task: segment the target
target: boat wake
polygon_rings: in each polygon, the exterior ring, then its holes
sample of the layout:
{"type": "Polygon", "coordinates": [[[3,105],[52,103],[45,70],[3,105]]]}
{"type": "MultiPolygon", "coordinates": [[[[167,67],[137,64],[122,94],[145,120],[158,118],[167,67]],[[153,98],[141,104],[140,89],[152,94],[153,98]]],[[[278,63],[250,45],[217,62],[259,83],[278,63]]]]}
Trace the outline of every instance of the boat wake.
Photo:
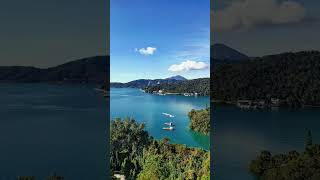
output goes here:
{"type": "Polygon", "coordinates": [[[161,113],[164,115],[168,117],[173,118],[175,116],[167,113],[161,113]]]}

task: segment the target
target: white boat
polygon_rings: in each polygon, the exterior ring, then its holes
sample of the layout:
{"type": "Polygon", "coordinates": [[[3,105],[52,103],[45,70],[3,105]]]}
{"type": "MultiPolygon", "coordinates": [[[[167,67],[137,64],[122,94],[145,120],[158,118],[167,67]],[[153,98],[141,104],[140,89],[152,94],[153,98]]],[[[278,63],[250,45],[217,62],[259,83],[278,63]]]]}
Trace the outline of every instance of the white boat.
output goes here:
{"type": "Polygon", "coordinates": [[[164,115],[168,117],[173,118],[174,116],[170,114],[166,113],[161,113],[164,115]]]}
{"type": "Polygon", "coordinates": [[[173,122],[166,122],[163,124],[170,126],[174,126],[173,122]]]}
{"type": "Polygon", "coordinates": [[[170,127],[164,127],[161,129],[166,130],[167,130],[171,131],[175,129],[174,128],[173,126],[168,126],[170,127]]]}

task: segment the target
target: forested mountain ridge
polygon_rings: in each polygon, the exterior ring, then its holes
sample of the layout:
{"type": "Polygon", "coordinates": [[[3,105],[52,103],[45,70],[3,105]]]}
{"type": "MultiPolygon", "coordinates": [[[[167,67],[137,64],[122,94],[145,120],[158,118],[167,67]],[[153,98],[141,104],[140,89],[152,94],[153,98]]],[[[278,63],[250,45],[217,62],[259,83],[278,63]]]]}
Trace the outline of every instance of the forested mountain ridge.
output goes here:
{"type": "Polygon", "coordinates": [[[177,82],[173,83],[163,83],[158,85],[146,87],[144,90],[149,93],[153,93],[151,92],[162,90],[164,94],[165,93],[177,93],[181,94],[186,93],[196,93],[199,95],[205,96],[209,96],[210,94],[210,78],[198,78],[200,79],[195,79],[184,81],[177,82]]]}
{"type": "Polygon", "coordinates": [[[50,82],[62,82],[85,83],[97,83],[101,84],[109,79],[109,56],[94,56],[73,61],[57,66],[43,69],[34,67],[18,66],[0,66],[0,82],[22,82],[27,83],[50,82]]]}
{"type": "Polygon", "coordinates": [[[212,79],[212,98],[216,100],[229,101],[234,101],[246,99],[251,100],[270,100],[270,98],[277,98],[281,100],[286,104],[290,106],[311,105],[320,105],[320,52],[316,51],[300,51],[302,52],[280,54],[261,57],[246,61],[234,63],[214,63],[214,69],[211,73],[212,79]]]}
{"type": "Polygon", "coordinates": [[[169,83],[174,83],[187,80],[187,79],[181,76],[174,76],[172,77],[171,77],[163,79],[140,79],[132,81],[125,83],[112,82],[110,83],[110,87],[117,88],[144,88],[148,86],[154,86],[158,84],[169,83]]]}

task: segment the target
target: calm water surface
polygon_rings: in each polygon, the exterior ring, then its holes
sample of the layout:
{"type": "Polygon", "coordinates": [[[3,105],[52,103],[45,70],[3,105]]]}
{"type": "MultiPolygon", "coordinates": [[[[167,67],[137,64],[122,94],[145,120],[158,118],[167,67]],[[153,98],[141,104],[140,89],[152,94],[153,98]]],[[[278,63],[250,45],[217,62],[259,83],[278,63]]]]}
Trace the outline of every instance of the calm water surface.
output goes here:
{"type": "Polygon", "coordinates": [[[119,118],[131,117],[138,121],[146,124],[146,129],[155,139],[161,139],[165,137],[169,137],[172,143],[186,144],[187,146],[198,147],[209,150],[209,136],[205,136],[191,131],[188,127],[189,123],[188,112],[194,109],[200,109],[204,108],[208,105],[209,107],[209,97],[187,97],[175,95],[170,95],[162,96],[145,93],[138,89],[130,88],[112,88],[110,94],[110,109],[112,119],[119,118]],[[168,131],[161,129],[166,126],[163,124],[171,120],[176,126],[174,131],[168,131]],[[162,113],[168,113],[173,115],[176,117],[170,119],[164,116],[162,113]]]}
{"type": "Polygon", "coordinates": [[[106,167],[105,153],[106,149],[106,126],[108,122],[108,118],[107,103],[103,97],[93,90],[94,86],[66,85],[28,84],[0,84],[0,179],[15,179],[19,175],[34,175],[39,179],[43,179],[54,172],[65,177],[65,179],[72,180],[105,179],[106,167]]]}
{"type": "Polygon", "coordinates": [[[305,128],[312,130],[313,140],[316,144],[320,142],[320,109],[309,109],[291,110],[287,109],[269,110],[260,110],[252,111],[242,110],[233,106],[222,106],[218,105],[214,107],[214,114],[213,118],[215,126],[214,129],[213,144],[215,157],[214,158],[215,170],[214,177],[218,180],[254,180],[255,178],[249,173],[248,168],[250,161],[256,157],[261,150],[269,150],[273,153],[285,153],[291,150],[303,151],[304,147],[305,128]]]}

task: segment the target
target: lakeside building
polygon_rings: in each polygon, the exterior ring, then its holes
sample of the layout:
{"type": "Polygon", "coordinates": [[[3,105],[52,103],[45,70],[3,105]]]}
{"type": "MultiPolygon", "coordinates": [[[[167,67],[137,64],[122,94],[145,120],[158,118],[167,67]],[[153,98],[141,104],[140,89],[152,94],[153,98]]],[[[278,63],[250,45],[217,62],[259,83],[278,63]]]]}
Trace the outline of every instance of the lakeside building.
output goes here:
{"type": "MultiPolygon", "coordinates": [[[[161,90],[156,91],[152,91],[152,94],[163,95],[176,95],[191,96],[198,96],[199,94],[195,92],[196,93],[181,93],[167,92],[166,91],[161,89],[161,90]]],[[[144,92],[146,92],[145,90],[144,92]]]]}
{"type": "Polygon", "coordinates": [[[238,100],[237,102],[237,106],[241,108],[247,109],[251,108],[252,104],[252,101],[250,100],[238,100]]]}
{"type": "Polygon", "coordinates": [[[281,100],[278,98],[271,98],[271,106],[277,107],[281,105],[281,100]]]}
{"type": "Polygon", "coordinates": [[[265,101],[263,100],[254,101],[250,100],[238,100],[236,104],[238,107],[246,109],[252,109],[261,108],[265,108],[267,105],[265,101]]]}

